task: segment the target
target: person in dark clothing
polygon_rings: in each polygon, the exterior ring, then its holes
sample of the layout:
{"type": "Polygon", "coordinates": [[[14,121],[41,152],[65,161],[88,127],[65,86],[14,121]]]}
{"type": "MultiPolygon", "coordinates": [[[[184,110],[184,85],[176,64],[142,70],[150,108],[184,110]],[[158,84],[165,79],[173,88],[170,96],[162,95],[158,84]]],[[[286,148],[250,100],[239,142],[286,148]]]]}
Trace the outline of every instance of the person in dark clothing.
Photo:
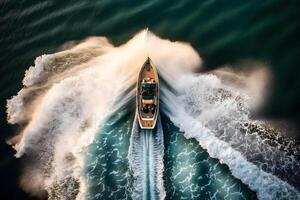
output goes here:
{"type": "Polygon", "coordinates": [[[155,112],[156,105],[155,104],[151,104],[149,110],[150,110],[153,115],[155,112]]]}
{"type": "Polygon", "coordinates": [[[143,109],[142,109],[144,113],[149,113],[149,107],[147,105],[143,106],[143,109]]]}

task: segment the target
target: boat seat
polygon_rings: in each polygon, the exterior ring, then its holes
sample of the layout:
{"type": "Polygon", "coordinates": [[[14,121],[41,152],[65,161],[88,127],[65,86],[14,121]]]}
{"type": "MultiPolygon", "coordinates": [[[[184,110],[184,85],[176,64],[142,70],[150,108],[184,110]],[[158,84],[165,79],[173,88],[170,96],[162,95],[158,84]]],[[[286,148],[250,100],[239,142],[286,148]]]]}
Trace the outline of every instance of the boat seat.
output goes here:
{"type": "Polygon", "coordinates": [[[142,99],[142,103],[145,104],[153,104],[154,102],[154,100],[153,99],[145,100],[147,99],[142,99]]]}

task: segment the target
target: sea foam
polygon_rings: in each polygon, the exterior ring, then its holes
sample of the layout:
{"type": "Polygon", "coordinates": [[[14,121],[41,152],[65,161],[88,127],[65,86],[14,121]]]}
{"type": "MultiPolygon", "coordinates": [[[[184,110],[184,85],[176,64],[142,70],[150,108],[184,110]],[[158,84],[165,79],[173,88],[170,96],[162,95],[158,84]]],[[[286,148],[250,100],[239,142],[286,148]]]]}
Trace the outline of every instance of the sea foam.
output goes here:
{"type": "MultiPolygon", "coordinates": [[[[85,156],[87,149],[94,139],[104,119],[114,112],[118,106],[125,105],[134,95],[133,89],[140,67],[145,60],[146,56],[150,56],[157,68],[162,82],[161,110],[167,114],[175,124],[179,126],[187,138],[196,138],[201,146],[206,149],[211,156],[228,165],[234,176],[242,181],[257,192],[259,199],[286,198],[299,198],[299,192],[290,185],[277,177],[275,172],[269,169],[265,169],[257,161],[255,157],[250,157],[252,145],[247,149],[239,140],[251,145],[252,136],[249,131],[245,133],[236,131],[241,127],[236,125],[252,122],[249,118],[250,111],[247,106],[251,100],[243,92],[225,84],[215,75],[204,75],[194,74],[193,71],[201,66],[202,61],[198,54],[189,44],[161,39],[148,31],[142,31],[129,40],[126,44],[116,47],[109,43],[107,39],[102,37],[96,37],[90,38],[68,49],[54,54],[46,55],[37,58],[34,66],[30,67],[26,73],[23,82],[24,86],[19,93],[7,102],[8,123],[19,124],[22,129],[18,136],[10,141],[16,150],[16,157],[24,157],[24,166],[21,184],[25,190],[36,195],[40,195],[46,190],[50,199],[84,199],[88,188],[86,178],[83,173],[85,165],[85,156]],[[130,97],[119,100],[120,95],[127,91],[130,97]],[[27,185],[28,180],[35,180],[35,184],[27,185]]],[[[153,148],[154,168],[155,182],[160,198],[165,198],[162,179],[162,148],[153,148]]],[[[262,153],[274,151],[279,153],[271,154],[282,156],[284,163],[293,159],[276,147],[268,148],[268,143],[259,143],[264,145],[262,153]]],[[[159,137],[152,140],[162,146],[162,138],[159,137]]],[[[291,161],[292,169],[297,169],[297,161],[291,161]]],[[[256,141],[262,141],[260,134],[254,134],[256,141]]],[[[266,157],[258,151],[254,151],[256,155],[266,157]]],[[[131,161],[132,170],[136,164],[131,161]]],[[[143,174],[134,174],[138,178],[143,174]]],[[[130,153],[129,160],[134,155],[130,153]]],[[[246,130],[250,129],[245,125],[246,130]]]]}

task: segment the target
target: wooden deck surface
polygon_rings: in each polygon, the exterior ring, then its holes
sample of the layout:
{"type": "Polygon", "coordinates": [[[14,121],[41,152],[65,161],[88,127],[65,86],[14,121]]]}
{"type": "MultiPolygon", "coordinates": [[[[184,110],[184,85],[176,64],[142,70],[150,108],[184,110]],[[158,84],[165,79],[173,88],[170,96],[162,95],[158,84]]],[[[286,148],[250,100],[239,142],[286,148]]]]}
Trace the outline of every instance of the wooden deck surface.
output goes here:
{"type": "MultiPolygon", "coordinates": [[[[141,116],[140,120],[142,127],[153,127],[154,124],[156,120],[155,121],[155,116],[157,112],[157,109],[154,114],[151,111],[147,113],[144,113],[142,110],[143,107],[149,104],[143,103],[142,102],[142,93],[143,91],[141,87],[140,87],[138,93],[139,94],[138,101],[138,106],[139,112],[141,116]]],[[[139,85],[143,84],[143,80],[146,80],[146,82],[153,83],[153,80],[155,83],[159,83],[158,82],[155,70],[151,65],[150,63],[148,66],[144,66],[141,72],[139,79],[139,85]]],[[[157,92],[154,97],[154,103],[156,107],[157,105],[157,92]]]]}

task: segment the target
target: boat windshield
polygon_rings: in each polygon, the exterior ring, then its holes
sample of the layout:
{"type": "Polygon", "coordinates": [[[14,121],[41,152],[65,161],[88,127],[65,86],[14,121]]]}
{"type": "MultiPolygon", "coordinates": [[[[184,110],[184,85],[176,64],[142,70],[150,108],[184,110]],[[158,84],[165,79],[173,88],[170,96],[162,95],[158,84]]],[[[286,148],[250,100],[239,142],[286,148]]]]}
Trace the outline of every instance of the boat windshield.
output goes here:
{"type": "Polygon", "coordinates": [[[156,88],[156,83],[142,83],[141,85],[143,89],[148,90],[152,90],[153,92],[156,88]]]}
{"type": "Polygon", "coordinates": [[[156,88],[156,84],[154,83],[143,83],[141,84],[142,88],[142,98],[146,100],[149,100],[154,98],[156,88]]]}
{"type": "Polygon", "coordinates": [[[143,93],[142,96],[143,99],[148,100],[155,98],[154,97],[153,92],[152,94],[150,93],[151,94],[145,93],[143,93]]]}

